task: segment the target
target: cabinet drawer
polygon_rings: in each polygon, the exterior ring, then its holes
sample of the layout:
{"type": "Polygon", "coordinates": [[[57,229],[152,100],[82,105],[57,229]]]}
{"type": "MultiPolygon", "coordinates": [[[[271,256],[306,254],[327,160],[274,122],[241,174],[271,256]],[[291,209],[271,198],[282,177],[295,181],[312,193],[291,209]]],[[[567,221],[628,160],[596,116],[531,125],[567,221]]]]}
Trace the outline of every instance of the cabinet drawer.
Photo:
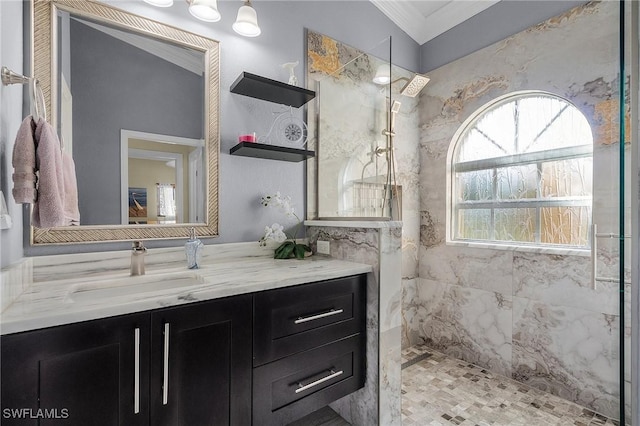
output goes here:
{"type": "Polygon", "coordinates": [[[260,293],[254,297],[254,367],[321,345],[364,331],[366,324],[366,275],[359,275],[260,293]]]}
{"type": "Polygon", "coordinates": [[[253,394],[253,425],[279,425],[286,424],[318,409],[364,386],[365,374],[364,350],[365,344],[365,334],[359,334],[307,351],[294,355],[254,369],[253,394]]]}

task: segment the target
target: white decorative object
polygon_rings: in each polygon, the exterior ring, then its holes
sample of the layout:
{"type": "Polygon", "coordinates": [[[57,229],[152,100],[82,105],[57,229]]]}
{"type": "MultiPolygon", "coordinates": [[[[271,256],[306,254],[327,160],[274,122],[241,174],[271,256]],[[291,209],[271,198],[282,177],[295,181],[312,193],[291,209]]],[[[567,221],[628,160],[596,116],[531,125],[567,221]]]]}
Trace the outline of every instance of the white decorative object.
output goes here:
{"type": "Polygon", "coordinates": [[[294,69],[299,63],[299,61],[294,61],[296,62],[291,62],[283,64],[282,63],[282,67],[289,70],[290,76],[288,82],[289,86],[290,85],[298,86],[298,80],[295,75],[294,70],[294,69]]]}
{"type": "Polygon", "coordinates": [[[289,146],[297,148],[302,148],[306,145],[308,137],[307,126],[304,120],[294,114],[293,107],[289,107],[286,111],[280,113],[274,112],[278,114],[271,126],[266,136],[260,136],[257,142],[283,146],[289,146]]]}

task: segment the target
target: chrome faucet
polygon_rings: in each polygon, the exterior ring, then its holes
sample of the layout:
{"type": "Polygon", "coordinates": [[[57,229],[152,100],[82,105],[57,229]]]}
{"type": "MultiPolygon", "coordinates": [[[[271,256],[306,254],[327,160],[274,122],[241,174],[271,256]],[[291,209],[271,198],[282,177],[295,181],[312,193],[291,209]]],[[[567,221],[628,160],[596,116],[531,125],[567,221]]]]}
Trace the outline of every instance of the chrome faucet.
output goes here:
{"type": "Polygon", "coordinates": [[[143,245],[142,241],[134,241],[131,256],[130,275],[132,276],[145,275],[145,269],[144,256],[147,250],[143,245]]]}

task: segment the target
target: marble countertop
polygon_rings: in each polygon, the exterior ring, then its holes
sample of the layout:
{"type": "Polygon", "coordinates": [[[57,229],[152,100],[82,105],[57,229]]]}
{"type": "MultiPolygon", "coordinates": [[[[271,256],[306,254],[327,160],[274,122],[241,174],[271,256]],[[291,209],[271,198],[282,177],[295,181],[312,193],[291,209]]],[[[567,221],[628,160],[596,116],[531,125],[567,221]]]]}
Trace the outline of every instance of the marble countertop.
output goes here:
{"type": "MultiPolygon", "coordinates": [[[[218,259],[211,255],[204,258],[200,269],[192,270],[170,263],[160,265],[151,263],[154,267],[147,266],[147,275],[130,277],[128,269],[113,272],[103,270],[99,273],[90,273],[79,271],[55,278],[55,273],[40,281],[35,280],[0,314],[0,334],[7,334],[125,314],[283,287],[370,272],[373,268],[369,265],[343,261],[321,256],[314,256],[301,260],[278,260],[265,256],[222,256],[218,259]]],[[[47,264],[51,271],[65,267],[63,260],[47,264]]],[[[122,253],[111,257],[122,258],[122,253]]],[[[41,261],[40,271],[46,262],[41,261]]],[[[77,263],[89,263],[85,259],[77,263]]],[[[38,274],[34,265],[34,276],[38,274]]]]}

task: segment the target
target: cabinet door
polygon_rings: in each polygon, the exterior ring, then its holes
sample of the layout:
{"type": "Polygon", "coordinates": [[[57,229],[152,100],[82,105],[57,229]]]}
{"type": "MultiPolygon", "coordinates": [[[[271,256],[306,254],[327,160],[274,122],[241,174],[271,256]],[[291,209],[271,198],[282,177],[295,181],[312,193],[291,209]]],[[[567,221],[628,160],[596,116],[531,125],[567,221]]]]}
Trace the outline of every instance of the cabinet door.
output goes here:
{"type": "Polygon", "coordinates": [[[251,316],[252,296],[246,295],[192,304],[182,307],[163,309],[152,314],[151,403],[151,424],[155,426],[166,425],[231,425],[236,426],[251,425],[251,370],[252,348],[251,344],[252,328],[251,316]]]}
{"type": "Polygon", "coordinates": [[[149,314],[134,314],[3,336],[1,340],[2,410],[2,425],[62,425],[131,426],[148,424],[149,416],[148,388],[149,384],[150,322],[149,314]]]}

